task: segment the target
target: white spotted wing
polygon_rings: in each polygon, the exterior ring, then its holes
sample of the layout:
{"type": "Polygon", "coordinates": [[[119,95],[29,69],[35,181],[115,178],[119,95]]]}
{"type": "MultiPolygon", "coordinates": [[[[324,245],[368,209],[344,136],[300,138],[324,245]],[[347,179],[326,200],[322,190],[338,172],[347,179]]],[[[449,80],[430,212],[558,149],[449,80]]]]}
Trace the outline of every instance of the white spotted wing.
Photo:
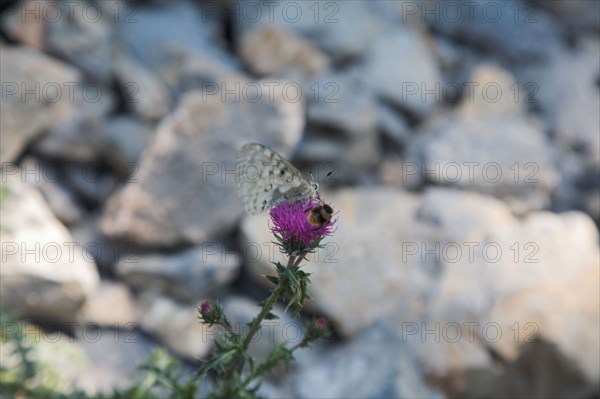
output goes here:
{"type": "Polygon", "coordinates": [[[302,176],[301,172],[282,156],[273,150],[262,145],[254,143],[250,143],[243,146],[238,154],[237,163],[237,192],[248,213],[257,214],[271,207],[284,202],[294,202],[316,196],[317,185],[309,182],[302,176]]]}

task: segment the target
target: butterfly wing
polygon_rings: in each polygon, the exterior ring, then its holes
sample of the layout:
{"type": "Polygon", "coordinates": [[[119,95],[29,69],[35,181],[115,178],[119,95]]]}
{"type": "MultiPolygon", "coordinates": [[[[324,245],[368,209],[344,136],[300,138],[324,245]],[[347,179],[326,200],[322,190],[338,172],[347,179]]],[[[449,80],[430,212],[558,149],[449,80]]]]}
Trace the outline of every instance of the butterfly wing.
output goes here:
{"type": "Polygon", "coordinates": [[[282,156],[273,150],[262,145],[254,143],[250,143],[243,146],[238,155],[237,162],[237,192],[248,213],[256,214],[280,203],[298,201],[316,195],[314,187],[302,176],[301,172],[290,163],[282,156]]]}

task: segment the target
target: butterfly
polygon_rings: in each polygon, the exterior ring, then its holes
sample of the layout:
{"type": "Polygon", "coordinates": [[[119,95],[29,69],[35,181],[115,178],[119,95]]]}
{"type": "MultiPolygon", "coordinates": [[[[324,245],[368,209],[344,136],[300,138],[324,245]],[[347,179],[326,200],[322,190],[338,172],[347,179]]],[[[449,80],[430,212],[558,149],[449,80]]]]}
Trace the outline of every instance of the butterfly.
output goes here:
{"type": "Polygon", "coordinates": [[[282,156],[273,150],[260,144],[248,143],[243,146],[239,152],[236,163],[237,194],[244,205],[247,212],[251,214],[257,214],[269,208],[284,202],[295,202],[311,198],[318,198],[318,183],[310,182],[305,179],[300,171],[282,156]]]}

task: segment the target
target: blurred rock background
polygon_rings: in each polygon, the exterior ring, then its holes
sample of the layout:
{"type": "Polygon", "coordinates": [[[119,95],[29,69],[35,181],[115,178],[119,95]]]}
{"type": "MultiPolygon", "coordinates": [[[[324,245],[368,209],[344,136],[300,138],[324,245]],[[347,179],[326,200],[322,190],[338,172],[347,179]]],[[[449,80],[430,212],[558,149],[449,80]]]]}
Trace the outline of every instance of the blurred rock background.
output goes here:
{"type": "MultiPolygon", "coordinates": [[[[314,300],[301,318],[273,320],[252,348],[258,357],[283,338],[297,343],[304,318],[319,313],[331,320],[336,338],[301,353],[289,372],[272,376],[260,390],[267,397],[329,398],[422,397],[548,397],[599,398],[600,352],[599,244],[600,200],[600,3],[596,1],[315,1],[21,1],[2,2],[0,30],[1,114],[1,308],[20,320],[3,326],[4,333],[32,334],[66,392],[76,388],[92,394],[126,386],[153,348],[163,346],[191,366],[210,351],[215,332],[197,323],[196,305],[205,298],[218,298],[240,326],[252,318],[268,288],[262,276],[279,257],[271,243],[266,215],[246,216],[235,192],[235,153],[245,142],[259,142],[277,150],[320,181],[324,198],[340,213],[337,232],[309,262],[314,300]]],[[[10,367],[10,352],[3,341],[2,367],[10,367]]]]}

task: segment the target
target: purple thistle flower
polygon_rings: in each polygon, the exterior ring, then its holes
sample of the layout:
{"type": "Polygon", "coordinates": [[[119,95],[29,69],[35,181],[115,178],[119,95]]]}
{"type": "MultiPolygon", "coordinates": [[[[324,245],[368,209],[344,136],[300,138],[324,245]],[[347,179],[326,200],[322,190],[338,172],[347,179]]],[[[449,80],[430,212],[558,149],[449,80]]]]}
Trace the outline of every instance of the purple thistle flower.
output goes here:
{"type": "Polygon", "coordinates": [[[309,223],[309,213],[313,209],[324,204],[313,199],[292,203],[282,203],[270,209],[270,216],[273,223],[271,230],[282,243],[285,251],[291,254],[310,251],[316,248],[325,236],[329,236],[333,234],[333,228],[337,220],[333,219],[328,220],[319,225],[309,223]]]}

